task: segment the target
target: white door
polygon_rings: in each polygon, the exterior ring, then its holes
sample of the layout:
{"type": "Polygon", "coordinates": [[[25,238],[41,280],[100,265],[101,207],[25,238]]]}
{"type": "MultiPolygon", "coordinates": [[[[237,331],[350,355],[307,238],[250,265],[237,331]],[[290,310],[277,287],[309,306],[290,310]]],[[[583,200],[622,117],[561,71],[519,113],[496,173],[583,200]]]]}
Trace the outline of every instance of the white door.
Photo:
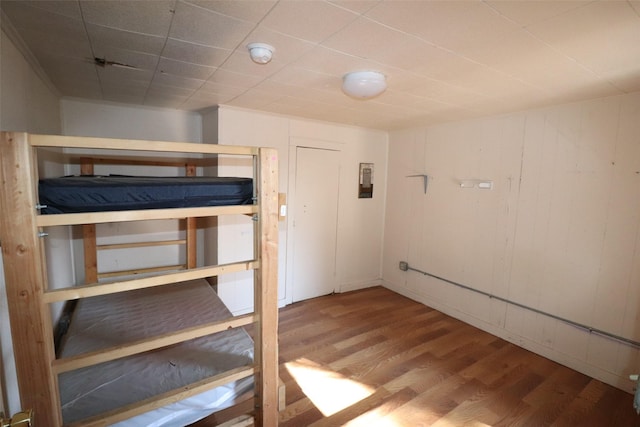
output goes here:
{"type": "Polygon", "coordinates": [[[332,293],[336,288],[336,253],[339,171],[339,152],[321,149],[296,147],[296,185],[293,217],[294,237],[293,274],[292,298],[294,302],[332,293]]]}

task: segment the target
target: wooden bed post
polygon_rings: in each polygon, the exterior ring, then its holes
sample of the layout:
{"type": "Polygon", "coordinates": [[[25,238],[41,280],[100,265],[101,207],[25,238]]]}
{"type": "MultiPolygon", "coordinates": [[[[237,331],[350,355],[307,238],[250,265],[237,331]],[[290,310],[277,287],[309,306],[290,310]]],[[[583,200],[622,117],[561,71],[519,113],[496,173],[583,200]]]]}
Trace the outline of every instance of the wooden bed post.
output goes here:
{"type": "Polygon", "coordinates": [[[7,296],[21,404],[24,409],[33,409],[39,426],[57,427],[62,424],[56,375],[52,373],[51,362],[55,357],[50,312],[42,298],[46,285],[46,271],[38,229],[36,225],[36,176],[31,174],[38,169],[26,133],[2,132],[0,136],[0,151],[4,160],[0,163],[0,204],[2,211],[0,218],[0,239],[2,246],[7,296]]]}
{"type": "Polygon", "coordinates": [[[259,372],[255,375],[257,396],[255,420],[257,426],[273,427],[278,425],[278,388],[279,384],[278,367],[278,342],[277,338],[278,324],[278,180],[278,150],[261,148],[259,152],[259,171],[257,176],[259,208],[257,225],[258,252],[256,256],[260,262],[260,266],[254,273],[254,305],[258,320],[256,326],[256,362],[259,372]]]}
{"type": "MultiPolygon", "coordinates": [[[[186,268],[190,269],[197,267],[197,255],[196,257],[197,249],[197,218],[191,217],[186,219],[186,237],[186,268]]],[[[196,176],[196,167],[192,164],[185,164],[185,176],[196,176]]]]}
{"type": "MultiPolygon", "coordinates": [[[[82,226],[84,254],[85,278],[85,283],[96,283],[98,280],[97,253],[97,249],[96,224],[84,224],[82,226]]],[[[94,164],[92,158],[80,157],[81,165],[81,175],[94,175],[94,164]]]]}

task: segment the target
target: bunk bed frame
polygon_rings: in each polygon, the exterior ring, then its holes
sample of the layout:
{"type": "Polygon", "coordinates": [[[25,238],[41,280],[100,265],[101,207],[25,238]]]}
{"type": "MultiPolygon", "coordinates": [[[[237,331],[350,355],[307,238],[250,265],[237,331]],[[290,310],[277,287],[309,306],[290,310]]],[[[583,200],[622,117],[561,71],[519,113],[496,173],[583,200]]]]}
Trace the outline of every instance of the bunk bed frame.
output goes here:
{"type": "MultiPolygon", "coordinates": [[[[197,225],[197,217],[187,217],[180,221],[184,224],[185,235],[184,239],[163,241],[157,241],[101,245],[97,245],[96,224],[82,224],[82,231],[85,283],[96,283],[103,278],[125,276],[131,274],[140,274],[181,269],[196,268],[197,239],[196,235],[197,225]],[[150,247],[163,245],[184,245],[186,254],[185,264],[179,265],[170,265],[144,269],[137,269],[129,271],[100,272],[98,265],[98,253],[103,250],[122,249],[136,247],[150,247]]],[[[173,160],[156,160],[152,162],[141,160],[114,158],[105,159],[100,157],[80,156],[80,176],[93,176],[95,172],[95,166],[101,164],[116,165],[147,166],[151,163],[156,166],[184,168],[185,176],[196,176],[196,163],[192,161],[184,162],[173,160]]]]}
{"type": "MultiPolygon", "coordinates": [[[[278,422],[278,404],[283,402],[279,388],[277,338],[277,252],[278,216],[277,150],[264,148],[202,144],[36,135],[19,132],[0,132],[0,209],[0,236],[11,327],[21,403],[23,407],[33,409],[37,425],[56,427],[63,425],[57,377],[60,373],[185,341],[232,328],[253,325],[255,348],[254,362],[252,366],[237,369],[210,378],[85,422],[80,425],[108,425],[172,402],[178,401],[235,379],[253,375],[255,387],[254,406],[251,415],[256,426],[275,426],[278,422]],[[37,203],[38,166],[37,151],[43,149],[64,149],[115,150],[126,158],[132,152],[205,154],[254,156],[254,186],[258,200],[251,205],[182,208],[41,215],[37,203]],[[214,278],[223,273],[254,270],[254,309],[253,313],[112,348],[77,357],[56,359],[52,323],[49,305],[53,303],[204,278],[214,278]],[[184,270],[157,272],[150,276],[106,283],[98,283],[95,255],[95,224],[123,221],[138,221],[156,219],[184,219],[186,223],[187,264],[184,270]],[[220,216],[229,214],[254,216],[254,260],[230,264],[196,267],[193,240],[195,218],[220,216]],[[85,256],[86,283],[61,289],[49,289],[43,238],[47,226],[82,225],[89,256],[85,256]]],[[[82,173],[91,173],[90,167],[83,163],[82,173]]],[[[185,164],[188,174],[193,174],[193,165],[185,164]]]]}

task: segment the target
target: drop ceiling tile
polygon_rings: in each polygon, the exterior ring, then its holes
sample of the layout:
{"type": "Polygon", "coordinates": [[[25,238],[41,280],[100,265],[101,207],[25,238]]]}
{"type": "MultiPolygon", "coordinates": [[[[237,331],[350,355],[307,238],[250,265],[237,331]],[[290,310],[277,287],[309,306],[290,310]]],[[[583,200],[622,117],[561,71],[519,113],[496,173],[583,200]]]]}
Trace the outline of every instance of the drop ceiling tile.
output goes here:
{"type": "Polygon", "coordinates": [[[388,128],[394,119],[393,115],[368,112],[363,111],[358,108],[352,108],[344,111],[339,115],[332,116],[330,120],[335,121],[339,117],[344,117],[343,122],[353,126],[360,126],[372,129],[384,129],[388,128]]]}
{"type": "Polygon", "coordinates": [[[537,23],[543,22],[571,10],[579,8],[594,1],[592,0],[550,1],[496,1],[490,0],[485,2],[501,14],[522,26],[526,26],[537,23]]]}
{"type": "Polygon", "coordinates": [[[39,60],[44,68],[48,71],[47,75],[64,96],[83,97],[83,92],[86,92],[86,96],[95,99],[99,99],[101,95],[100,84],[94,65],[83,61],[73,59],[48,56],[39,60]]]}
{"type": "Polygon", "coordinates": [[[377,97],[375,100],[385,104],[388,106],[400,105],[422,110],[429,110],[429,111],[447,107],[449,105],[435,99],[420,96],[406,92],[401,92],[392,90],[388,90],[384,92],[384,97],[378,100],[377,97]]]}
{"type": "Polygon", "coordinates": [[[412,103],[411,107],[424,113],[430,114],[434,114],[442,111],[466,109],[470,108],[457,105],[453,105],[425,99],[420,100],[422,101],[412,103]]]}
{"type": "Polygon", "coordinates": [[[88,39],[73,39],[53,38],[44,33],[31,33],[28,37],[28,43],[34,46],[31,50],[34,55],[39,59],[44,56],[53,56],[71,58],[78,60],[82,60],[91,63],[93,62],[93,54],[88,39]]]}
{"type": "Polygon", "coordinates": [[[376,6],[381,0],[329,0],[329,2],[339,7],[347,9],[356,13],[361,14],[365,13],[369,10],[376,6]]]}
{"type": "Polygon", "coordinates": [[[412,120],[408,120],[404,123],[400,122],[394,123],[395,129],[401,129],[412,126],[427,126],[455,121],[466,120],[484,116],[485,114],[463,109],[456,110],[449,110],[443,111],[429,115],[420,119],[416,122],[412,120]],[[419,124],[421,123],[426,123],[426,125],[419,124]]]}
{"type": "Polygon", "coordinates": [[[265,106],[278,100],[283,97],[280,95],[259,91],[253,91],[249,94],[245,93],[238,96],[228,102],[228,105],[235,106],[243,106],[243,108],[256,109],[264,109],[265,106]]]}
{"type": "Polygon", "coordinates": [[[102,99],[102,92],[99,84],[93,82],[73,80],[55,81],[53,83],[63,91],[64,91],[65,97],[85,98],[94,99],[102,99]]]}
{"type": "Polygon", "coordinates": [[[263,78],[249,74],[238,73],[222,69],[217,69],[215,73],[210,77],[208,81],[214,83],[247,89],[252,87],[259,83],[263,78]]]}
{"type": "Polygon", "coordinates": [[[265,105],[282,100],[284,98],[282,94],[273,92],[263,91],[258,89],[250,93],[244,93],[234,99],[240,100],[244,97],[248,97],[252,98],[251,102],[255,102],[257,104],[261,104],[265,105]]]}
{"type": "Polygon", "coordinates": [[[536,86],[550,86],[555,89],[558,82],[568,80],[587,81],[595,79],[594,73],[532,35],[527,30],[520,30],[510,34],[501,41],[492,45],[464,51],[464,55],[468,58],[516,78],[536,86]]]}
{"type": "Polygon", "coordinates": [[[202,80],[182,77],[164,73],[156,72],[153,79],[153,84],[172,87],[189,89],[193,91],[199,89],[205,82],[204,78],[202,80]]]}
{"type": "Polygon", "coordinates": [[[298,86],[275,81],[270,79],[260,82],[256,87],[263,91],[268,92],[277,93],[284,97],[298,99],[300,103],[308,102],[306,100],[302,100],[301,97],[305,95],[309,95],[309,92],[298,86]]]}
{"type": "Polygon", "coordinates": [[[38,59],[42,66],[47,70],[47,74],[57,87],[57,82],[71,83],[75,81],[80,82],[88,82],[92,84],[99,85],[98,75],[92,62],[71,58],[65,58],[54,56],[43,56],[38,59]]]}
{"type": "Polygon", "coordinates": [[[640,72],[640,19],[629,3],[616,1],[592,2],[581,8],[570,11],[545,22],[527,28],[531,33],[564,54],[598,73],[602,73],[617,69],[635,70],[640,72]]]}
{"type": "Polygon", "coordinates": [[[349,102],[353,102],[354,99],[344,94],[340,86],[333,87],[325,89],[307,89],[296,85],[297,94],[296,96],[308,103],[316,102],[321,104],[338,105],[343,105],[349,102]]]}
{"type": "Polygon", "coordinates": [[[176,108],[177,105],[181,105],[189,99],[185,96],[166,96],[159,94],[155,94],[153,95],[147,95],[145,98],[144,105],[156,107],[171,108],[176,108]]]}
{"type": "Polygon", "coordinates": [[[206,92],[198,91],[190,96],[189,100],[196,102],[200,102],[205,104],[208,106],[225,103],[234,98],[236,95],[221,93],[208,93],[206,92]]]}
{"type": "Polygon", "coordinates": [[[144,105],[144,94],[140,95],[132,93],[111,92],[106,89],[102,99],[107,101],[128,104],[133,104],[144,105]]]}
{"type": "Polygon", "coordinates": [[[488,67],[462,55],[451,51],[440,48],[428,50],[424,56],[426,60],[417,61],[412,65],[406,68],[407,70],[420,75],[445,82],[448,82],[465,88],[469,79],[474,77],[475,72],[489,70],[488,67]]]}
{"type": "Polygon", "coordinates": [[[164,97],[168,98],[172,97],[181,98],[186,98],[194,93],[193,89],[162,85],[154,81],[149,87],[147,91],[147,97],[164,97]]]}
{"type": "Polygon", "coordinates": [[[245,0],[241,1],[233,0],[187,0],[186,2],[214,11],[220,14],[239,19],[254,23],[260,22],[269,11],[278,2],[274,0],[245,0]]]}
{"type": "Polygon", "coordinates": [[[235,49],[242,41],[248,32],[255,26],[251,23],[219,14],[203,8],[186,3],[179,2],[176,7],[175,16],[171,26],[170,37],[175,39],[208,46],[226,49],[235,49]]]}
{"type": "Polygon", "coordinates": [[[332,87],[340,87],[342,82],[341,78],[327,74],[319,73],[308,70],[302,70],[294,68],[286,68],[272,75],[269,79],[275,82],[288,85],[297,86],[313,89],[326,89],[332,87]]]}
{"type": "MultiPolygon", "coordinates": [[[[74,19],[81,20],[82,17],[78,1],[60,0],[54,0],[38,1],[30,0],[28,5],[38,8],[46,10],[50,12],[66,16],[74,19]]],[[[1,3],[5,3],[8,1],[4,0],[1,3]]],[[[24,3],[24,0],[20,0],[24,3]]]]}
{"type": "MultiPolygon", "coordinates": [[[[427,64],[414,67],[410,71],[432,79],[481,94],[491,94],[497,87],[501,87],[503,91],[508,84],[507,80],[513,81],[514,79],[505,74],[473,60],[453,53],[443,51],[439,51],[437,59],[435,58],[427,64]]],[[[515,86],[521,86],[525,84],[521,82],[515,86]]]]}
{"type": "Polygon", "coordinates": [[[574,76],[560,74],[555,81],[549,82],[543,86],[548,99],[559,103],[574,102],[576,92],[584,92],[585,96],[599,97],[615,95],[623,93],[624,89],[618,87],[611,81],[603,77],[593,78],[582,78],[574,76]]]}
{"type": "Polygon", "coordinates": [[[189,98],[180,104],[180,108],[189,111],[197,111],[206,109],[211,107],[216,106],[222,103],[222,101],[213,100],[213,101],[199,99],[189,98]]]}
{"type": "Polygon", "coordinates": [[[434,55],[438,53],[438,48],[404,32],[389,27],[366,18],[360,18],[347,27],[341,30],[326,40],[323,45],[329,48],[361,58],[400,68],[408,68],[430,63],[434,55]]]}
{"type": "Polygon", "coordinates": [[[265,27],[293,37],[317,43],[322,41],[348,24],[358,16],[352,12],[323,1],[284,1],[277,4],[260,24],[265,27]]]}
{"type": "Polygon", "coordinates": [[[111,67],[105,68],[99,67],[95,67],[101,84],[107,87],[111,87],[120,86],[124,88],[147,88],[150,84],[154,75],[151,71],[139,70],[130,70],[111,67]]]}
{"type": "Polygon", "coordinates": [[[140,99],[140,103],[143,100],[148,88],[148,83],[144,84],[141,82],[124,82],[124,84],[118,83],[112,84],[102,82],[102,88],[105,98],[107,95],[116,96],[121,96],[119,95],[127,96],[136,97],[140,99]]]}
{"type": "Polygon", "coordinates": [[[69,41],[73,41],[88,40],[82,20],[74,19],[39,8],[31,7],[28,2],[1,1],[2,11],[7,14],[13,25],[27,43],[37,45],[43,43],[46,38],[53,39],[52,35],[55,34],[55,38],[60,40],[69,41]]]}
{"type": "Polygon", "coordinates": [[[306,53],[297,60],[289,65],[302,70],[310,70],[340,77],[350,71],[371,69],[379,71],[386,75],[392,75],[396,70],[392,67],[369,60],[332,49],[320,45],[306,53]]]}
{"type": "Polygon", "coordinates": [[[597,80],[590,82],[586,82],[579,84],[568,84],[564,87],[559,89],[548,98],[548,104],[557,103],[568,103],[622,94],[624,92],[609,82],[604,80],[597,80]]]}
{"type": "Polygon", "coordinates": [[[541,92],[539,88],[497,72],[483,68],[476,68],[468,73],[467,77],[462,77],[455,83],[459,86],[491,98],[510,99],[523,99],[522,97],[529,96],[541,92]]]}
{"type": "Polygon", "coordinates": [[[228,97],[234,97],[240,95],[248,90],[245,88],[235,86],[231,86],[209,81],[207,81],[200,87],[196,93],[201,94],[204,96],[209,96],[214,94],[227,96],[228,97]]]}
{"type": "Polygon", "coordinates": [[[120,85],[113,86],[107,85],[102,86],[103,99],[110,101],[126,103],[132,103],[143,104],[146,92],[146,87],[130,87],[132,86],[123,87],[120,85]]]}
{"type": "Polygon", "coordinates": [[[427,99],[431,99],[439,103],[461,106],[476,102],[480,103],[485,102],[488,98],[487,96],[447,83],[423,76],[412,73],[407,73],[404,75],[400,75],[397,83],[393,85],[392,90],[404,92],[427,99]]]}
{"type": "Polygon", "coordinates": [[[321,107],[317,107],[318,102],[311,103],[307,100],[294,96],[288,96],[286,95],[281,97],[278,101],[274,102],[273,105],[277,104],[291,108],[295,108],[299,110],[304,110],[309,111],[312,109],[318,109],[322,108],[326,109],[328,105],[323,103],[321,107]]]}
{"type": "Polygon", "coordinates": [[[158,65],[157,70],[162,73],[189,78],[204,80],[208,79],[216,69],[215,67],[211,67],[179,61],[162,57],[158,65]]]}
{"type": "Polygon", "coordinates": [[[619,89],[624,92],[627,93],[638,91],[640,91],[640,74],[636,72],[612,72],[610,73],[604,73],[603,76],[606,80],[619,89]]]}
{"type": "Polygon", "coordinates": [[[99,46],[104,47],[125,48],[130,51],[134,51],[158,55],[160,54],[165,43],[166,38],[162,37],[115,29],[92,24],[87,24],[86,26],[91,42],[94,47],[99,46]]]}
{"type": "Polygon", "coordinates": [[[366,16],[378,22],[419,37],[428,42],[454,50],[475,45],[490,43],[497,41],[505,34],[517,29],[518,25],[502,16],[482,1],[425,1],[383,2],[366,13],[366,16]]]}
{"type": "Polygon", "coordinates": [[[108,27],[147,34],[167,37],[173,17],[175,0],[134,1],[112,1],[90,0],[80,0],[80,6],[86,22],[108,27]]]}
{"type": "Polygon", "coordinates": [[[173,39],[168,39],[161,56],[174,60],[200,65],[212,67],[218,67],[225,61],[232,52],[230,50],[205,46],[173,39]]]}

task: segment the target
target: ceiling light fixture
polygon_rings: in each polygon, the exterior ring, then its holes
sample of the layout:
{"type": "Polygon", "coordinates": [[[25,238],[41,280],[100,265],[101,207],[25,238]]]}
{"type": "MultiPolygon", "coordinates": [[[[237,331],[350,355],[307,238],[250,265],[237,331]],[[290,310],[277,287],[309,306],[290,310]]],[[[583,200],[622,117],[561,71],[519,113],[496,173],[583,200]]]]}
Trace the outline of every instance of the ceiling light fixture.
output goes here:
{"type": "Polygon", "coordinates": [[[355,98],[364,99],[372,98],[381,94],[387,87],[385,74],[375,71],[358,71],[344,74],[342,88],[346,94],[355,98]]]}
{"type": "Polygon", "coordinates": [[[251,43],[247,45],[252,61],[258,64],[265,64],[270,62],[272,58],[273,53],[276,49],[272,46],[264,43],[251,43]]]}

